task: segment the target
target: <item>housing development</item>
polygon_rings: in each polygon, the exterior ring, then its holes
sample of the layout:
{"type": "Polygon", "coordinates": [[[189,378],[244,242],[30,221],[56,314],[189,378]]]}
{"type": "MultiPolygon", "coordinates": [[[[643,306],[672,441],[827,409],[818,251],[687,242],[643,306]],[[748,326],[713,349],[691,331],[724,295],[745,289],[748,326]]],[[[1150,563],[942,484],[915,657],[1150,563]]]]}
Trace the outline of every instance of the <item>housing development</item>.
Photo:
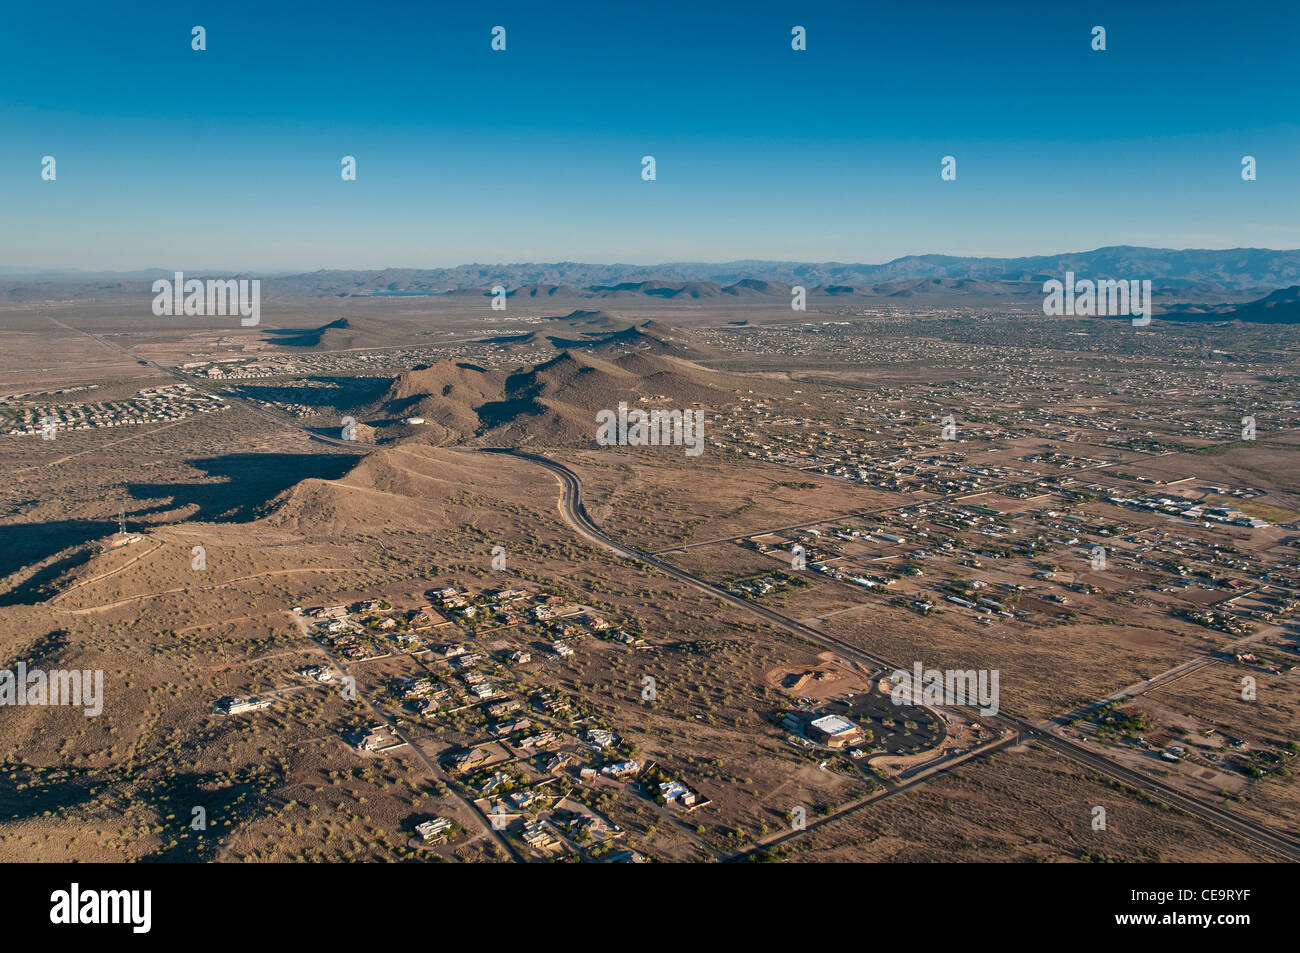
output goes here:
{"type": "Polygon", "coordinates": [[[12,435],[12,526],[56,521],[56,535],[13,536],[3,612],[13,659],[29,667],[103,669],[103,715],[36,705],[4,710],[14,791],[45,791],[36,815],[16,810],[0,844],[15,859],[45,841],[47,832],[93,826],[65,848],[69,859],[405,859],[431,861],[1294,859],[1296,607],[1300,603],[1300,520],[1292,456],[1300,438],[1292,326],[1151,324],[937,303],[843,314],[836,299],[812,295],[811,311],[785,311],[766,300],[684,306],[631,298],[619,309],[521,306],[517,314],[429,299],[419,306],[344,298],[345,317],[304,301],[279,319],[283,327],[164,335],[104,304],[84,332],[66,312],[33,311],[10,319],[36,328],[57,312],[66,351],[107,362],[93,380],[79,355],[40,389],[15,387],[4,405],[20,421],[57,416],[54,437],[12,435]],[[612,440],[617,428],[691,414],[696,453],[664,426],[664,440],[612,440]],[[113,794],[91,806],[59,793],[81,783],[113,794]],[[432,321],[456,344],[401,342],[432,321]],[[956,799],[979,807],[954,823],[946,807],[956,799]],[[164,825],[202,810],[207,826],[164,825]]]}
{"type": "Polygon", "coordinates": [[[845,945],[864,908],[894,945],[945,930],[973,944],[1181,940],[1180,927],[1226,947],[1291,924],[1279,866],[1300,861],[1300,65],[1300,0],[1238,8],[1212,3],[744,3],[387,4],[378,14],[343,3],[100,4],[15,4],[0,39],[0,821],[0,864],[27,866],[13,879],[11,933],[41,949],[148,935],[172,944],[428,946],[453,924],[490,943],[517,916],[539,912],[569,944],[645,935],[671,943],[757,945],[817,899],[864,898],[816,929],[821,945],[845,945]],[[723,911],[674,930],[686,905],[723,911]]]}

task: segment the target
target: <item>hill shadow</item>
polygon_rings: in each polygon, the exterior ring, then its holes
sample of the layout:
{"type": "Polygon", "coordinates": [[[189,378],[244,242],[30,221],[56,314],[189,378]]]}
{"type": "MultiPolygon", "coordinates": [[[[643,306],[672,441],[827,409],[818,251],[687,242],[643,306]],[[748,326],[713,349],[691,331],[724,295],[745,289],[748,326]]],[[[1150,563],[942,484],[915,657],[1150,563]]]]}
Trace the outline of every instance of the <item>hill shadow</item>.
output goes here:
{"type": "Polygon", "coordinates": [[[259,809],[272,800],[264,789],[283,782],[282,772],[258,780],[245,770],[232,783],[229,774],[184,772],[137,780],[114,774],[71,767],[35,767],[26,765],[0,778],[0,808],[7,820],[23,821],[41,818],[57,810],[75,817],[93,818],[104,813],[105,792],[148,805],[160,816],[174,816],[174,832],[181,834],[167,843],[164,837],[157,848],[139,859],[145,862],[198,862],[214,860],[223,845],[241,825],[259,814],[259,809]],[[194,831],[192,823],[195,805],[203,808],[204,830],[194,831]]]}
{"type": "Polygon", "coordinates": [[[0,578],[25,567],[37,563],[66,548],[108,535],[117,530],[117,522],[111,519],[101,520],[64,520],[34,524],[26,523],[0,525],[0,578]]]}
{"type": "MultiPolygon", "coordinates": [[[[149,517],[191,505],[196,508],[190,519],[207,522],[246,522],[263,515],[274,498],[305,478],[335,480],[348,472],[360,457],[356,454],[269,454],[243,453],[186,461],[189,465],[203,472],[212,482],[174,483],[128,483],[125,490],[141,505],[128,509],[126,520],[129,533],[150,526],[149,517]]],[[[91,559],[92,551],[80,547],[118,532],[116,519],[66,520],[37,523],[12,523],[0,525],[0,579],[66,550],[73,550],[9,591],[0,593],[0,606],[34,603],[50,596],[49,588],[60,576],[91,559]]]]}
{"type": "Polygon", "coordinates": [[[498,426],[506,424],[522,416],[538,416],[546,413],[546,408],[530,396],[526,396],[506,400],[489,402],[475,408],[480,420],[479,435],[498,426]]]}
{"type": "Polygon", "coordinates": [[[281,346],[310,348],[319,346],[327,330],[343,330],[351,327],[347,318],[341,318],[315,328],[269,328],[263,329],[263,333],[268,339],[281,346]]]}
{"type": "Polygon", "coordinates": [[[193,506],[197,509],[188,519],[205,522],[247,522],[263,515],[268,503],[281,493],[303,480],[311,478],[327,480],[338,479],[355,466],[359,455],[349,453],[329,454],[271,454],[243,453],[187,461],[187,465],[202,471],[215,482],[177,483],[129,483],[126,489],[137,500],[171,499],[166,507],[154,507],[146,512],[193,506]]]}
{"type": "Polygon", "coordinates": [[[308,381],[323,382],[329,386],[258,384],[240,384],[231,389],[240,396],[261,401],[301,404],[319,411],[330,410],[348,410],[374,402],[386,393],[392,382],[389,377],[309,377],[308,381]]]}

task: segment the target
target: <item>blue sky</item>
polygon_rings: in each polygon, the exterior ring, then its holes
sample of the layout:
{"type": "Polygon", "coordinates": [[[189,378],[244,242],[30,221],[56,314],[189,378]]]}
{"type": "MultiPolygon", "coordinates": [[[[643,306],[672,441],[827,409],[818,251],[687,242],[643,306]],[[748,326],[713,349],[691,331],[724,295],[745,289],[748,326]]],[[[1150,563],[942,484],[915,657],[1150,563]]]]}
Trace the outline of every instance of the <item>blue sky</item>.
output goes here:
{"type": "Polygon", "coordinates": [[[335,267],[435,267],[469,262],[784,259],[880,262],[911,253],[1022,256],[1121,245],[1300,248],[1300,3],[1097,2],[717,3],[475,3],[472,10],[431,3],[222,3],[11,4],[0,32],[0,268],[304,270],[335,267]],[[344,154],[357,156],[358,181],[340,180],[344,154]],[[939,180],[943,155],[957,157],[957,181],[939,180]],[[790,29],[807,27],[808,51],[791,51],[790,29]],[[507,52],[490,51],[490,29],[507,28],[507,52]],[[1258,181],[1240,180],[1244,154],[1258,159],[1258,181]],[[640,158],[656,156],[658,180],[642,181],[640,158]],[[189,48],[193,25],[207,28],[207,51],[189,48]],[[1091,50],[1091,29],[1106,26],[1108,50],[1091,50]],[[57,181],[41,181],[44,155],[57,159],[57,181]]]}

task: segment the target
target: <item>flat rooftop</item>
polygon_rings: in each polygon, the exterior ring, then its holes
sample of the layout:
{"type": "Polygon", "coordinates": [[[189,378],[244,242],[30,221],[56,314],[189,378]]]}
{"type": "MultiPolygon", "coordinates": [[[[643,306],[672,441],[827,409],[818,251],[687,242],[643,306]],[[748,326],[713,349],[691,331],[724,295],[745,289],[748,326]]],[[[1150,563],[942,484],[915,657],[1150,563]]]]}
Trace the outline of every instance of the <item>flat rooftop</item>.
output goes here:
{"type": "Polygon", "coordinates": [[[827,715],[811,721],[811,726],[828,735],[838,735],[857,730],[857,726],[843,717],[836,715],[827,715]]]}

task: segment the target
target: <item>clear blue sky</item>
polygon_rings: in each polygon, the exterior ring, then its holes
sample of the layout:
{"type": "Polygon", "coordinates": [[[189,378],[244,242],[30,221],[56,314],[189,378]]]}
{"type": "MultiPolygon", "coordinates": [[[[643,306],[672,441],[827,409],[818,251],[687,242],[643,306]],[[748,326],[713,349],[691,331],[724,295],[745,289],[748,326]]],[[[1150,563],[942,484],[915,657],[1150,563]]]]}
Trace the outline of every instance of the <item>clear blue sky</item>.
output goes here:
{"type": "Polygon", "coordinates": [[[0,33],[0,268],[129,269],[146,267],[269,271],[560,260],[640,262],[750,258],[879,262],[912,253],[1012,256],[1126,245],[1300,248],[1300,2],[1169,2],[809,2],[478,3],[469,11],[438,3],[182,3],[10,3],[0,33]],[[358,157],[358,181],[342,182],[338,164],[345,153],[358,157]],[[808,30],[808,51],[790,50],[790,29],[798,23],[808,30]],[[1257,156],[1259,181],[1240,180],[1242,155],[1257,156]],[[957,182],[940,181],[940,158],[957,156],[957,182]],[[507,52],[490,51],[490,29],[507,27],[507,52]],[[193,25],[207,27],[207,52],[189,49],[193,25]],[[640,179],[643,154],[656,156],[658,181],[640,179]],[[1091,28],[1106,26],[1108,51],[1091,51],[1091,28]],[[40,160],[56,157],[58,181],[41,181],[40,160]]]}

